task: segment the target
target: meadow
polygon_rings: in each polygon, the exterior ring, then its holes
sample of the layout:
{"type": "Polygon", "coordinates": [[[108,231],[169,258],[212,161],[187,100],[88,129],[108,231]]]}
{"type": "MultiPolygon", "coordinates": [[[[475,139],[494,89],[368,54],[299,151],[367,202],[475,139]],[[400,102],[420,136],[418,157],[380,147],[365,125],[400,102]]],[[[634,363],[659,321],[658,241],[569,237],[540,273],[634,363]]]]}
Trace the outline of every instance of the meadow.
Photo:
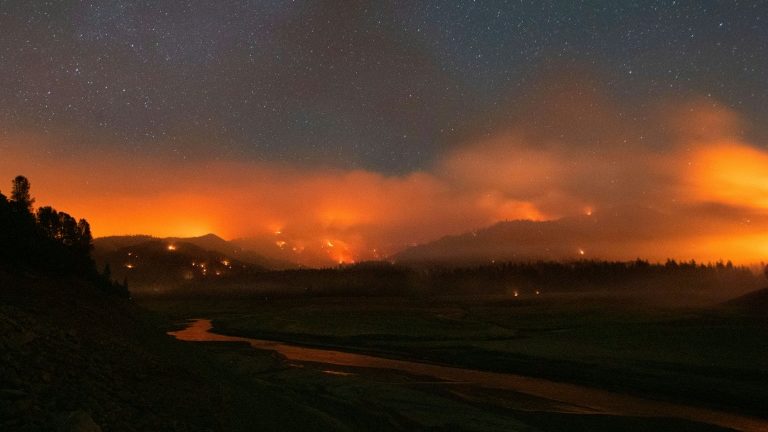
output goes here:
{"type": "MultiPolygon", "coordinates": [[[[765,344],[768,328],[764,316],[748,308],[717,305],[691,307],[660,305],[651,301],[612,294],[565,294],[531,296],[358,297],[198,299],[144,298],[139,303],[179,325],[189,318],[210,318],[217,333],[443,365],[523,375],[588,386],[641,397],[761,417],[768,400],[768,351],[765,344]]],[[[571,408],[556,407],[557,402],[512,392],[481,389],[471,383],[447,384],[395,372],[286,361],[276,354],[233,343],[203,343],[207,352],[247,376],[291,391],[290,399],[323,413],[337,426],[355,429],[372,422],[387,430],[720,430],[713,426],[667,418],[646,418],[578,413],[571,408]]]]}

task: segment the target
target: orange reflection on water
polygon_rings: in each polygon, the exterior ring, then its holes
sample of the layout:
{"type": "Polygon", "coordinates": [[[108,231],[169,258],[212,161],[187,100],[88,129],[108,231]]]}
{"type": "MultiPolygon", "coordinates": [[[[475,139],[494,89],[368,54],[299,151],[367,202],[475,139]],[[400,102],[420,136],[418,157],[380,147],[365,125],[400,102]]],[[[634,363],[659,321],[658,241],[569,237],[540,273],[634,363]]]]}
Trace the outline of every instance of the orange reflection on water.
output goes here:
{"type": "Polygon", "coordinates": [[[754,418],[718,411],[639,398],[588,387],[511,374],[481,371],[384,358],[361,354],[297,346],[271,341],[222,335],[211,332],[212,327],[211,320],[198,319],[191,322],[187,328],[168,334],[180,340],[195,341],[245,342],[255,348],[278,352],[289,360],[334,365],[399,371],[418,376],[427,376],[454,383],[458,382],[472,384],[479,387],[510,390],[552,400],[558,401],[558,412],[615,414],[613,415],[680,418],[707,423],[749,432],[763,432],[768,430],[768,420],[754,418]]]}

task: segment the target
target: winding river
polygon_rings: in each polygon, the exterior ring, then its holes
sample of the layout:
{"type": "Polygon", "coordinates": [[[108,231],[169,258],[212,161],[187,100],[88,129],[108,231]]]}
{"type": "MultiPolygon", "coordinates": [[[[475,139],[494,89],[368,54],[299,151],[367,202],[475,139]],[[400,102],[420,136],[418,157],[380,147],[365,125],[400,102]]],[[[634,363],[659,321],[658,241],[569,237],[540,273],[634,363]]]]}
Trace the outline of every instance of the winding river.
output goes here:
{"type": "Polygon", "coordinates": [[[768,420],[708,409],[640,398],[589,387],[511,374],[482,371],[386,358],[327,349],[298,346],[280,342],[222,335],[212,332],[211,320],[206,319],[195,319],[185,329],[168,334],[182,341],[230,342],[244,342],[257,349],[275,351],[292,361],[341,366],[392,370],[414,375],[431,377],[442,381],[468,383],[479,387],[508,390],[550,400],[557,403],[570,405],[575,408],[569,412],[630,416],[679,418],[749,432],[768,432],[768,420]]]}

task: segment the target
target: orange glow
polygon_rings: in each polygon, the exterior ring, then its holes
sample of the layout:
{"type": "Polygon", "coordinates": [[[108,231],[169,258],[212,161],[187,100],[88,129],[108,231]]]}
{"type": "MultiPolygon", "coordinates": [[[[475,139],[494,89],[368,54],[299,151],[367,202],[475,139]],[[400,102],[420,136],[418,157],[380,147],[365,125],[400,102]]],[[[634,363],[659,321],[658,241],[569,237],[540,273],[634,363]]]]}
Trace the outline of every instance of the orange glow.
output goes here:
{"type": "Polygon", "coordinates": [[[501,220],[552,220],[563,217],[590,216],[588,224],[600,224],[599,239],[581,238],[547,240],[583,255],[599,258],[649,258],[763,260],[768,254],[763,233],[768,232],[768,152],[738,135],[743,126],[736,113],[702,104],[685,105],[683,110],[659,109],[658,118],[669,133],[658,137],[657,147],[625,141],[641,134],[611,115],[599,100],[582,111],[569,102],[566,115],[543,117],[555,123],[541,128],[523,119],[494,134],[452,147],[428,169],[396,176],[363,170],[347,170],[255,162],[176,161],[132,155],[128,165],[124,154],[95,151],[87,155],[49,154],[58,143],[48,136],[25,134],[0,137],[0,190],[8,194],[9,180],[18,173],[30,177],[37,205],[50,205],[90,221],[95,236],[131,234],[186,237],[215,233],[225,238],[253,238],[256,245],[280,258],[312,266],[384,258],[408,246],[485,227],[501,220]],[[559,132],[553,136],[547,135],[553,127],[559,132]]]}
{"type": "Polygon", "coordinates": [[[735,142],[718,142],[698,152],[693,159],[693,174],[692,179],[696,194],[700,199],[719,202],[738,206],[757,207],[768,210],[768,154],[743,144],[735,142]]]}

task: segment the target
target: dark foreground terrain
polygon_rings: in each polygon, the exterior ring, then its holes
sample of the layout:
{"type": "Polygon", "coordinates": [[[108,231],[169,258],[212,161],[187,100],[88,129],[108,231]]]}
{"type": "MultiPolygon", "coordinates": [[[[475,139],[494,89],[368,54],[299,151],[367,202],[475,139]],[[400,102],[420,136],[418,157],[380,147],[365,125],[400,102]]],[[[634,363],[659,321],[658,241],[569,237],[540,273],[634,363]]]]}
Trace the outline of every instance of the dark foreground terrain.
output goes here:
{"type": "MultiPolygon", "coordinates": [[[[757,425],[743,430],[758,430],[766,423],[764,408],[768,399],[768,352],[763,344],[768,331],[764,315],[748,301],[708,307],[659,307],[635,297],[622,298],[611,295],[560,295],[523,298],[497,297],[479,298],[463,297],[419,299],[394,298],[254,299],[144,300],[143,304],[176,320],[205,317],[213,320],[214,331],[224,334],[430,364],[537,377],[610,391],[617,394],[728,413],[758,420],[757,425]]],[[[274,357],[239,343],[224,342],[206,347],[239,368],[255,370],[264,378],[294,392],[300,400],[334,417],[340,423],[354,429],[366,424],[366,419],[375,413],[377,427],[405,430],[547,430],[558,431],[607,430],[722,430],[710,422],[694,422],[663,415],[642,417],[601,413],[590,409],[592,402],[588,393],[581,404],[480,385],[472,380],[447,382],[424,375],[377,367],[339,366],[337,359],[275,361],[274,357]],[[308,389],[314,393],[312,398],[302,397],[308,389]]]]}
{"type": "Polygon", "coordinates": [[[246,381],[238,371],[232,371],[215,355],[207,353],[205,348],[177,342],[164,334],[165,323],[129,302],[104,293],[90,284],[76,279],[52,279],[44,277],[11,275],[0,271],[0,431],[198,431],[305,430],[306,425],[324,425],[323,415],[310,411],[293,402],[272,384],[256,380],[246,381]]]}
{"type": "Polygon", "coordinates": [[[241,431],[266,430],[595,431],[727,431],[722,425],[671,416],[638,416],[594,411],[588,395],[582,404],[481,385],[471,380],[445,380],[424,374],[385,368],[336,365],[321,361],[295,360],[271,350],[257,350],[241,342],[180,342],[164,333],[183,328],[189,318],[212,318],[217,332],[430,364],[537,377],[675,404],[726,412],[764,422],[768,383],[765,316],[753,307],[753,298],[712,308],[656,308],[613,298],[568,295],[548,298],[406,298],[196,299],[139,299],[140,305],[105,293],[90,284],[74,279],[0,273],[0,431],[241,431]]]}

